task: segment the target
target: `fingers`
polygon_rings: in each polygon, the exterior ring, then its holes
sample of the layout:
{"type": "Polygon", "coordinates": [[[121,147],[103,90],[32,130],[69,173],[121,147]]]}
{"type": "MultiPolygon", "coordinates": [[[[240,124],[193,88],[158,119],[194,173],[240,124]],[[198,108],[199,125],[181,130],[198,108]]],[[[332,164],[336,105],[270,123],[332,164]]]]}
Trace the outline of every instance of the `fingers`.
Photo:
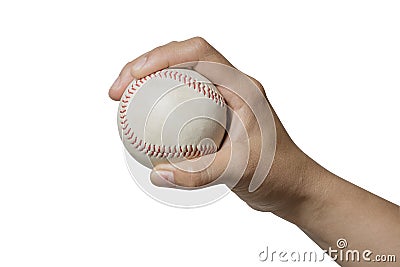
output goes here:
{"type": "Polygon", "coordinates": [[[227,173],[224,173],[229,162],[230,156],[230,148],[222,148],[218,153],[204,156],[193,161],[180,162],[174,166],[171,164],[161,164],[156,166],[150,174],[150,179],[153,184],[160,187],[177,187],[185,189],[194,189],[194,188],[206,185],[212,182],[218,183],[217,179],[220,178],[222,182],[222,176],[227,176],[227,173]]]}
{"type": "Polygon", "coordinates": [[[220,63],[232,66],[220,53],[201,37],[196,37],[180,42],[172,42],[154,49],[146,53],[129,63],[124,67],[109,91],[109,96],[116,101],[120,99],[124,91],[131,81],[136,78],[140,78],[155,72],[161,69],[188,62],[203,61],[208,61],[220,63]]]}

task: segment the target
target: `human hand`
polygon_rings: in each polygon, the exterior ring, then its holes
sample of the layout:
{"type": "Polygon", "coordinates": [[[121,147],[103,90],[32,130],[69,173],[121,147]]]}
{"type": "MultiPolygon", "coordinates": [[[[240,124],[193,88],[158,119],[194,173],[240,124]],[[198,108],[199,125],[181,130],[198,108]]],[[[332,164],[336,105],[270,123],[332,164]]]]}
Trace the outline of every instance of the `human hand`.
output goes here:
{"type": "MultiPolygon", "coordinates": [[[[209,185],[215,182],[227,184],[237,195],[253,208],[264,211],[274,211],[282,209],[302,198],[302,191],[304,179],[301,175],[308,164],[309,160],[297,147],[292,141],[284,129],[275,113],[269,108],[263,87],[257,80],[243,74],[244,79],[232,84],[228,88],[217,84],[217,86],[231,110],[229,135],[218,152],[214,155],[207,155],[197,162],[184,162],[188,168],[178,168],[171,164],[162,164],[155,166],[150,177],[153,184],[157,186],[171,187],[178,186],[191,189],[209,185]],[[211,161],[213,162],[199,171],[190,171],[192,165],[211,161]],[[255,190],[250,190],[257,169],[260,183],[256,185],[255,190]],[[262,154],[262,146],[267,144],[268,154],[262,154]],[[260,124],[260,120],[265,120],[269,118],[272,124],[260,124]],[[252,93],[250,88],[257,88],[252,93]]],[[[130,62],[124,67],[109,91],[110,98],[119,101],[125,89],[133,79],[137,79],[155,72],[161,69],[191,62],[190,67],[209,78],[215,74],[215,69],[211,70],[208,64],[206,68],[201,62],[213,62],[228,67],[224,74],[228,80],[234,80],[240,72],[234,69],[233,65],[208,43],[204,39],[197,37],[181,42],[174,42],[158,47],[130,62]],[[237,71],[232,73],[229,69],[237,71]]]]}

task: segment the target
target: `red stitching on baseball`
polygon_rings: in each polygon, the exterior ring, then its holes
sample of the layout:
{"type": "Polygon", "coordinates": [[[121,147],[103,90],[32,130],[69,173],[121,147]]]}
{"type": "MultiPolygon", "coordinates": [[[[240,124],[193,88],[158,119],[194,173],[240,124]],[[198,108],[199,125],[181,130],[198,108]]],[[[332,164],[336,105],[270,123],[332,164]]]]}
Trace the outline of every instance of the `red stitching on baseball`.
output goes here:
{"type": "Polygon", "coordinates": [[[183,145],[167,146],[163,145],[149,144],[138,138],[131,128],[127,122],[126,115],[128,104],[132,99],[131,96],[147,81],[153,78],[169,78],[181,82],[183,81],[184,84],[207,97],[217,104],[223,107],[226,105],[224,98],[206,84],[202,83],[191,77],[176,70],[165,69],[133,81],[130,87],[126,91],[121,100],[122,103],[120,107],[120,123],[124,132],[124,136],[129,136],[126,138],[134,148],[141,152],[153,157],[186,157],[188,158],[200,156],[216,152],[217,148],[215,144],[209,145],[200,144],[198,145],[183,145]]]}
{"type": "MultiPolygon", "coordinates": [[[[131,128],[127,129],[129,130],[123,135],[127,135],[131,132],[131,128]]],[[[127,127],[129,124],[126,125],[126,126],[127,127]]]]}
{"type": "Polygon", "coordinates": [[[127,138],[127,140],[131,140],[134,136],[134,132],[132,132],[131,136],[127,138]]]}
{"type": "Polygon", "coordinates": [[[137,137],[136,135],[133,142],[136,143],[138,138],[137,137]]]}

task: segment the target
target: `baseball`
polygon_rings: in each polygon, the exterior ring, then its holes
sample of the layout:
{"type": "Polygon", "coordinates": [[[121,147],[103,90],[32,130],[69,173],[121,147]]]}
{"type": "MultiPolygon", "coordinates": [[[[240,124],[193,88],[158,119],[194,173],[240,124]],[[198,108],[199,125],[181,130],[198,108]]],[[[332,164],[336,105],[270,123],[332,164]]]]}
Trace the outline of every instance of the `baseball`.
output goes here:
{"type": "Polygon", "coordinates": [[[146,167],[151,168],[157,164],[170,162],[171,163],[193,158],[217,152],[224,137],[227,117],[227,108],[223,97],[214,85],[200,74],[192,70],[171,68],[162,70],[132,82],[126,89],[121,98],[118,113],[118,128],[120,136],[125,148],[133,158],[146,167]]]}

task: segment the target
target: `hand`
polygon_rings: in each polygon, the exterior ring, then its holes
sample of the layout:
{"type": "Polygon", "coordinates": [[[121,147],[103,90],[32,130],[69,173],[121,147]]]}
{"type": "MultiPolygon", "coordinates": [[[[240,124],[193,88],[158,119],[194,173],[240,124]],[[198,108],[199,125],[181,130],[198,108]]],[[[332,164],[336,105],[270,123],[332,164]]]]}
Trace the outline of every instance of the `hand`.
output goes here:
{"type": "MultiPolygon", "coordinates": [[[[297,147],[288,136],[275,113],[273,113],[276,127],[276,152],[269,174],[265,171],[262,183],[255,192],[249,192],[249,187],[258,163],[264,163],[260,156],[260,149],[262,142],[267,142],[261,134],[260,127],[253,112],[260,103],[266,103],[266,96],[261,84],[253,78],[249,77],[259,91],[259,94],[251,94],[247,97],[246,102],[237,95],[234,88],[228,89],[218,85],[219,90],[234,113],[237,119],[242,125],[242,132],[235,126],[230,135],[216,154],[213,163],[206,169],[196,172],[187,172],[168,164],[157,165],[151,173],[151,180],[154,185],[170,187],[174,185],[183,186],[187,188],[194,188],[209,184],[218,179],[227,183],[235,181],[232,190],[242,199],[253,208],[265,211],[271,211],[281,209],[301,198],[302,179],[301,174],[307,165],[308,159],[297,147]],[[226,171],[231,160],[245,162],[247,166],[232,168],[227,172],[226,171]],[[245,146],[245,143],[249,144],[248,153],[240,153],[245,146]],[[254,103],[251,107],[247,103],[254,103]]],[[[125,66],[109,91],[110,97],[115,100],[119,100],[124,90],[133,79],[140,78],[164,68],[171,67],[181,63],[204,61],[219,63],[234,68],[231,64],[216,50],[202,38],[197,37],[181,42],[174,42],[158,47],[130,62],[125,66]]],[[[207,69],[196,65],[195,70],[208,77],[213,73],[207,73],[207,69]]],[[[260,115],[266,117],[271,114],[267,106],[260,115]]],[[[232,120],[231,125],[239,124],[232,120]]],[[[263,129],[270,132],[275,129],[263,129]]],[[[212,157],[208,155],[203,158],[212,157]]]]}

